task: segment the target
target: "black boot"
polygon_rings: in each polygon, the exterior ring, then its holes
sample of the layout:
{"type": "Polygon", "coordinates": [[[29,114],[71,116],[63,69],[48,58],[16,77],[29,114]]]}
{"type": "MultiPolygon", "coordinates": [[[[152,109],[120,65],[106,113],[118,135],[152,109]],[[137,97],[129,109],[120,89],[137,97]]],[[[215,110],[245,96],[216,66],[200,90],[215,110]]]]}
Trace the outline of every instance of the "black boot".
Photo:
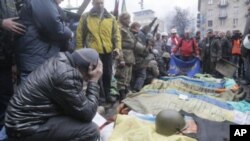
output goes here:
{"type": "Polygon", "coordinates": [[[126,98],[126,91],[127,90],[123,89],[119,91],[120,95],[119,100],[120,102],[124,99],[126,98]]]}

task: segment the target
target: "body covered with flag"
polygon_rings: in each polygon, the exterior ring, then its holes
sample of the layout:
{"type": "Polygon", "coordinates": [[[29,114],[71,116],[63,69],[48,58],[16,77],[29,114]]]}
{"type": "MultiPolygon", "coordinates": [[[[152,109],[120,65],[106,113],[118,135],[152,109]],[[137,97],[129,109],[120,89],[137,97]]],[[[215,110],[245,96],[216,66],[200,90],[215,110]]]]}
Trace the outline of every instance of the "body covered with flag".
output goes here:
{"type": "Polygon", "coordinates": [[[168,70],[169,75],[185,75],[191,77],[193,77],[195,74],[200,73],[201,69],[200,71],[200,60],[197,58],[193,58],[193,59],[189,61],[185,61],[181,60],[175,56],[173,55],[171,58],[169,65],[170,66],[169,71],[168,70]]]}

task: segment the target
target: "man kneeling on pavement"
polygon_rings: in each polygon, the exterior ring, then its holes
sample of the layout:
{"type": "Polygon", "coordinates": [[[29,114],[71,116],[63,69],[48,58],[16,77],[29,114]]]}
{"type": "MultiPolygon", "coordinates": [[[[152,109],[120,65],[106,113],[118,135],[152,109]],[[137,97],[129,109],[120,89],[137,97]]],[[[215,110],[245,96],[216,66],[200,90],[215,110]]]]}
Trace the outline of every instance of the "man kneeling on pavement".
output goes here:
{"type": "Polygon", "coordinates": [[[67,52],[61,53],[50,59],[29,75],[26,81],[19,86],[16,93],[12,98],[6,112],[5,123],[6,130],[10,141],[67,141],[71,140],[86,141],[97,141],[99,137],[98,126],[91,122],[96,113],[98,105],[99,89],[98,81],[102,74],[103,67],[98,54],[94,49],[86,48],[76,51],[71,54],[67,52]],[[83,91],[83,81],[87,81],[88,85],[86,91],[83,91]]]}

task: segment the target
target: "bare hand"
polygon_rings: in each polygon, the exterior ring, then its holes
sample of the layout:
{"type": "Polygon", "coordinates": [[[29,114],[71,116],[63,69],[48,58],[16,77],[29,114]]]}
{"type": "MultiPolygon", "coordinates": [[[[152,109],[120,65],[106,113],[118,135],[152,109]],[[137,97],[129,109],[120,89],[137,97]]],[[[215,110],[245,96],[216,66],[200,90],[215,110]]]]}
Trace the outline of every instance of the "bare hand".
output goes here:
{"type": "Polygon", "coordinates": [[[127,115],[130,110],[130,108],[129,108],[123,103],[122,103],[119,105],[118,106],[116,110],[118,114],[126,114],[127,115]]]}
{"type": "Polygon", "coordinates": [[[120,52],[119,49],[116,49],[113,51],[115,56],[120,56],[120,52]]]}
{"type": "Polygon", "coordinates": [[[121,61],[119,64],[119,67],[125,67],[125,61],[121,61]]]}
{"type": "Polygon", "coordinates": [[[25,28],[27,28],[23,25],[17,22],[14,21],[20,18],[16,17],[15,17],[13,18],[4,19],[2,23],[2,27],[7,30],[18,34],[23,35],[25,32],[25,28]]]}
{"type": "Polygon", "coordinates": [[[98,63],[95,69],[93,71],[94,66],[92,65],[89,66],[89,69],[88,74],[90,78],[90,81],[93,81],[97,83],[101,76],[102,76],[103,72],[103,66],[101,61],[99,58],[98,63]]]}

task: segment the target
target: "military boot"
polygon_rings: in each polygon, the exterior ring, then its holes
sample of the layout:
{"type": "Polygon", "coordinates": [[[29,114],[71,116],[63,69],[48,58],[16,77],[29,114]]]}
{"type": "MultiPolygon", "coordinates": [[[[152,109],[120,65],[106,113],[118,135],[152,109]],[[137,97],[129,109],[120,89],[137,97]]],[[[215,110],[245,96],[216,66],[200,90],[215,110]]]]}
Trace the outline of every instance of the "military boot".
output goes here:
{"type": "Polygon", "coordinates": [[[126,97],[126,90],[124,89],[120,89],[122,90],[119,90],[120,95],[119,100],[120,103],[123,99],[127,98],[126,97]]]}

